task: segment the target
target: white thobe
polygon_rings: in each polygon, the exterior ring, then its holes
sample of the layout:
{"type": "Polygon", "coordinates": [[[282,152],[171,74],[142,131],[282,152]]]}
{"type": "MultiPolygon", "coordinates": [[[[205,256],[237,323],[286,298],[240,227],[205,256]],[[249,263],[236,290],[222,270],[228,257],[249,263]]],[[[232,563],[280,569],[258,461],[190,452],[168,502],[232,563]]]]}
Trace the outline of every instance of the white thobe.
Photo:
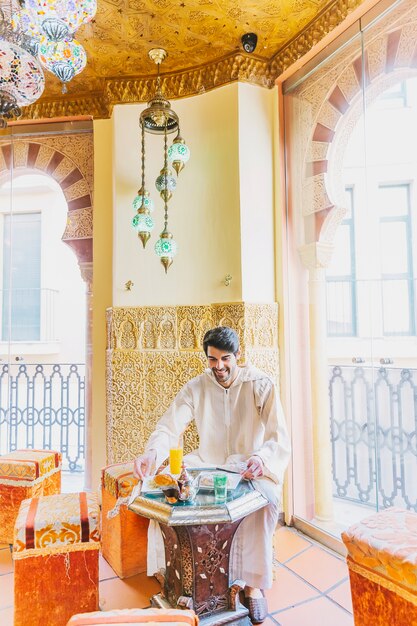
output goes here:
{"type": "MultiPolygon", "coordinates": [[[[170,448],[177,447],[181,436],[188,424],[194,419],[199,437],[199,448],[185,457],[189,466],[218,465],[245,461],[253,455],[260,456],[264,465],[264,477],[253,482],[255,487],[269,499],[269,505],[253,513],[243,520],[236,534],[231,553],[230,580],[242,579],[250,586],[265,589],[272,587],[272,539],[278,518],[284,472],[288,463],[290,452],[289,438],[281,405],[274,383],[266,374],[251,366],[238,368],[238,375],[230,387],[226,389],[218,383],[210,369],[188,382],[178,394],[170,407],[159,421],[146,446],[146,450],[157,450],[156,464],[157,468],[168,456],[170,448]]],[[[151,575],[163,566],[161,546],[154,546],[157,539],[155,527],[151,525],[148,545],[153,554],[148,554],[148,574],[151,575]]]]}

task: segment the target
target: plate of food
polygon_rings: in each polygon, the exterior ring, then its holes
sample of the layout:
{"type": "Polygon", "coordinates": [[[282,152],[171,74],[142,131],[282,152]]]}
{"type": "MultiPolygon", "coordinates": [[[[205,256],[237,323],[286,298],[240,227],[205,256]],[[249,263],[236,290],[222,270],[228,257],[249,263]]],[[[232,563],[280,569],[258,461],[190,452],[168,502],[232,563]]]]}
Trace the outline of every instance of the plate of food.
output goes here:
{"type": "Polygon", "coordinates": [[[161,493],[163,487],[178,487],[177,481],[169,474],[158,474],[153,476],[146,476],[143,480],[141,492],[151,494],[156,494],[161,493]]]}

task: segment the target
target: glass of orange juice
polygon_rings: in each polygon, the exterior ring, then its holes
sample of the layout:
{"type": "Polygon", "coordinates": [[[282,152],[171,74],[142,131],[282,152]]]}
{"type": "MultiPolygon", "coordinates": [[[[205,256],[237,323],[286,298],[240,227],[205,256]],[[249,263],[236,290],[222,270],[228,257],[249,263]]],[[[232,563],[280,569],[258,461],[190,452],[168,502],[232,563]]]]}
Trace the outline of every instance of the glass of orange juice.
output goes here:
{"type": "Polygon", "coordinates": [[[177,475],[181,473],[182,464],[183,458],[183,447],[178,447],[176,448],[170,448],[169,454],[170,474],[177,475]]]}

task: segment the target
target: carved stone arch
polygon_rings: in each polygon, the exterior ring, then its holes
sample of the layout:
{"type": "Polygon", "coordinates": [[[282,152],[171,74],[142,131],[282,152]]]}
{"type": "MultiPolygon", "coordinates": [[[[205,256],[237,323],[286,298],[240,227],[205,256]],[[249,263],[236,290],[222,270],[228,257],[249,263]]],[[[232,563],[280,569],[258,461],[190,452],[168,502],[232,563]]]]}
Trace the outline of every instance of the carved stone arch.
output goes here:
{"type": "Polygon", "coordinates": [[[58,183],[64,195],[68,207],[66,227],[62,237],[63,241],[72,248],[76,255],[83,279],[91,284],[92,276],[91,268],[92,260],[93,224],[92,213],[92,172],[83,171],[75,161],[73,157],[64,148],[60,149],[54,146],[52,141],[48,142],[48,138],[43,139],[31,137],[26,139],[17,139],[10,143],[2,143],[0,149],[0,175],[10,170],[15,174],[24,171],[40,172],[50,177],[58,183]]]}
{"type": "Polygon", "coordinates": [[[390,31],[380,33],[368,43],[364,56],[356,55],[343,68],[329,86],[326,93],[317,107],[314,121],[311,126],[304,159],[304,181],[302,193],[302,205],[304,209],[305,232],[308,233],[305,244],[320,243],[333,244],[336,231],[346,212],[343,202],[344,197],[341,173],[341,163],[350,133],[362,114],[362,86],[365,86],[366,102],[371,102],[381,93],[396,83],[410,76],[410,69],[417,74],[417,45],[416,40],[417,8],[406,15],[401,25],[396,24],[390,31]]]}

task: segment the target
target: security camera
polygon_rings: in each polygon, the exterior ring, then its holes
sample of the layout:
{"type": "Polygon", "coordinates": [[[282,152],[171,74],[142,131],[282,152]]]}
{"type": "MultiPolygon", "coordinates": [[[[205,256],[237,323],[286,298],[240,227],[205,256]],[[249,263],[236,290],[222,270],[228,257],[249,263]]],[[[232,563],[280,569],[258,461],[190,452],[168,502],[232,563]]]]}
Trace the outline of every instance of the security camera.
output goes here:
{"type": "Polygon", "coordinates": [[[253,53],[255,51],[257,43],[258,38],[256,34],[254,33],[245,33],[241,38],[242,44],[245,51],[245,52],[249,53],[253,53]]]}

